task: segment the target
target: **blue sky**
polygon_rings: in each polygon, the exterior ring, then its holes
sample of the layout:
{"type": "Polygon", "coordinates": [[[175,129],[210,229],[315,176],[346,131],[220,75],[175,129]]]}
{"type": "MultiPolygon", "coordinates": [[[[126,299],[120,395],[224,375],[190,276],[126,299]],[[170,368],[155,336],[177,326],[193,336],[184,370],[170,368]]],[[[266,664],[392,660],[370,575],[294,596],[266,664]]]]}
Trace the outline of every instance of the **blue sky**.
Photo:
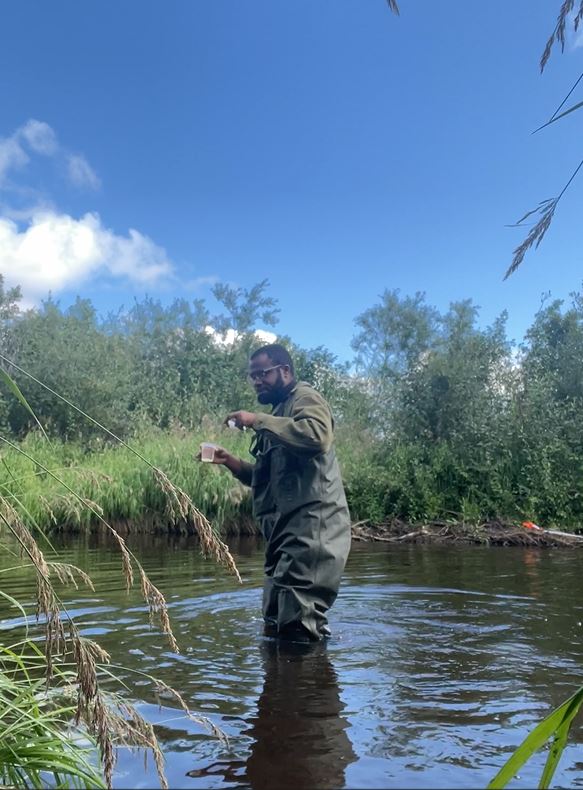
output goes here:
{"type": "Polygon", "coordinates": [[[50,288],[65,306],[78,294],[90,297],[101,311],[126,305],[148,292],[166,302],[177,296],[209,298],[212,282],[223,281],[247,288],[267,276],[282,310],[278,330],[306,346],[326,345],[342,359],[350,358],[355,316],[374,304],[384,288],[426,292],[428,302],[444,310],[450,301],[471,297],[480,306],[483,325],[508,308],[510,336],[520,340],[546,290],[561,297],[580,287],[583,276],[580,213],[583,177],[569,189],[543,244],[506,283],[501,279],[525,231],[505,227],[542,200],[558,193],[583,155],[578,112],[533,137],[529,133],[550,116],[582,70],[583,41],[570,36],[564,55],[557,49],[542,77],[537,64],[561,3],[547,0],[400,0],[401,17],[391,15],[384,0],[200,0],[99,2],[10,0],[4,4],[0,46],[2,81],[0,128],[0,268],[10,283],[22,282],[27,303],[35,303],[50,288]]]}

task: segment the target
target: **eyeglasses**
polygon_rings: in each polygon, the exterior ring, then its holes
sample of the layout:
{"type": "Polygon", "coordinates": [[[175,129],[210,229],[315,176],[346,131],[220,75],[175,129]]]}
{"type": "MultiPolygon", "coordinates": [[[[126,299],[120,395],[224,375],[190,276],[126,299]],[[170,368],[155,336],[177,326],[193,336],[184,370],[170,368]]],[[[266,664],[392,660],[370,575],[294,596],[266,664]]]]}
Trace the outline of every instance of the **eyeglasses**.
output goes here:
{"type": "Polygon", "coordinates": [[[264,380],[269,373],[274,370],[283,366],[282,364],[278,364],[269,368],[261,369],[252,371],[248,373],[248,378],[251,382],[255,381],[264,380]]]}

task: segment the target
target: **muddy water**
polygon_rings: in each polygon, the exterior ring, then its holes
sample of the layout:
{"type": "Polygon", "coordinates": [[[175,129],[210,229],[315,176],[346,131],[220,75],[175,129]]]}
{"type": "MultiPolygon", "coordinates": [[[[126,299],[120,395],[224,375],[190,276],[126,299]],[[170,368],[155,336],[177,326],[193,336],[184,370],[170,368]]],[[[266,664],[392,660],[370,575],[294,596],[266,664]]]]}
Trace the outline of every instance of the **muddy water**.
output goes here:
{"type": "MultiPolygon", "coordinates": [[[[61,554],[90,572],[97,590],[68,593],[69,609],[83,633],[98,640],[126,670],[118,670],[143,715],[155,722],[166,758],[171,788],[367,788],[484,787],[533,725],[583,683],[583,551],[354,545],[341,593],[329,619],[334,635],[326,646],[284,648],[261,636],[260,606],[262,571],[261,546],[252,540],[232,544],[245,583],[240,588],[210,562],[201,559],[192,540],[141,536],[127,540],[167,599],[181,654],[173,655],[157,631],[151,629],[138,591],[126,594],[117,550],[105,539],[68,537],[61,554]],[[193,711],[206,715],[230,737],[228,749],[198,724],[184,717],[174,702],[163,694],[159,698],[142,673],[152,673],[179,690],[193,711]]],[[[578,724],[555,777],[555,787],[583,787],[583,728],[578,724]]],[[[142,756],[121,750],[114,784],[119,788],[156,786],[155,774],[149,762],[145,770],[142,756]]],[[[3,590],[32,602],[32,576],[21,572],[17,577],[2,575],[3,590]]],[[[512,787],[535,787],[544,759],[542,754],[522,771],[512,787]]],[[[1,640],[19,623],[17,613],[0,600],[1,640]]],[[[14,565],[14,558],[4,557],[0,565],[14,565]]]]}

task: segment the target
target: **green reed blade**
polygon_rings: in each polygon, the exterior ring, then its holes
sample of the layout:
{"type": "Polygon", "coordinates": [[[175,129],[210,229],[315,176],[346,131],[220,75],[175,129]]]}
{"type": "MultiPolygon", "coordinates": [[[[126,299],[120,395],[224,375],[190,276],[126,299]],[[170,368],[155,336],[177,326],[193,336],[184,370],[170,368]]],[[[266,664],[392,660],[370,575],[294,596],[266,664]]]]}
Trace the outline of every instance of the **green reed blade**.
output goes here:
{"type": "Polygon", "coordinates": [[[37,424],[46,440],[49,441],[48,436],[39,420],[18,386],[9,374],[0,366],[0,377],[15,396],[17,399],[31,415],[37,424]]]}
{"type": "Polygon", "coordinates": [[[564,743],[562,739],[562,728],[566,726],[565,740],[571,723],[574,717],[583,703],[583,686],[577,692],[549,715],[533,729],[487,786],[488,790],[493,789],[504,788],[528,759],[555,734],[556,754],[551,751],[540,782],[539,787],[548,787],[542,780],[551,778],[564,748],[564,743]]]}
{"type": "Polygon", "coordinates": [[[555,734],[555,738],[551,746],[539,784],[539,788],[548,788],[562,754],[564,750],[572,723],[579,710],[583,701],[583,687],[572,699],[570,709],[566,712],[564,720],[558,728],[555,734]]]}

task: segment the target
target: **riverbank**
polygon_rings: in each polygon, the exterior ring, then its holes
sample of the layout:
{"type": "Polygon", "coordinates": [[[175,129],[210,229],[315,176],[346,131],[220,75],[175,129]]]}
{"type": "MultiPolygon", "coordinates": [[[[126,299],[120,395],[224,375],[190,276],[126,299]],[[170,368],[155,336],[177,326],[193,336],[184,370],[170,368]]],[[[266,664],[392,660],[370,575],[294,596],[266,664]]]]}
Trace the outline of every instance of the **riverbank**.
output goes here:
{"type": "Polygon", "coordinates": [[[361,522],[352,526],[352,537],[354,541],[391,543],[472,544],[495,546],[520,546],[544,548],[562,547],[567,548],[583,548],[583,534],[571,533],[543,529],[536,526],[524,526],[521,522],[501,521],[497,520],[476,524],[437,521],[429,523],[414,525],[397,520],[385,524],[373,525],[361,522]]]}
{"type": "Polygon", "coordinates": [[[234,523],[251,522],[251,505],[247,490],[223,469],[196,461],[201,440],[213,441],[240,455],[247,455],[249,439],[246,435],[209,425],[204,434],[197,436],[182,430],[167,432],[149,430],[147,435],[135,438],[131,447],[96,441],[89,447],[72,442],[47,442],[36,436],[31,436],[16,446],[3,449],[0,455],[0,492],[22,515],[28,524],[48,532],[78,532],[96,528],[102,519],[124,532],[161,531],[188,533],[195,531],[193,526],[175,518],[156,470],[161,470],[173,484],[185,492],[220,532],[232,530],[234,523]]]}
{"type": "MultiPolygon", "coordinates": [[[[132,447],[95,441],[89,446],[71,442],[48,442],[33,434],[18,445],[4,447],[0,455],[0,494],[18,510],[28,525],[46,532],[75,532],[97,529],[102,518],[123,534],[147,532],[191,534],[196,532],[194,524],[176,517],[155,470],[162,470],[169,480],[187,494],[223,537],[254,535],[259,533],[253,520],[249,489],[240,484],[222,468],[198,462],[195,457],[202,440],[216,442],[240,457],[248,457],[250,437],[238,431],[231,431],[209,422],[197,435],[185,430],[159,431],[149,429],[147,433],[132,440],[132,447]]],[[[579,539],[525,529],[521,525],[524,518],[533,518],[532,514],[511,514],[512,518],[499,518],[470,511],[442,517],[443,509],[418,507],[416,516],[393,499],[396,491],[394,478],[366,459],[366,448],[343,437],[338,448],[350,511],[355,522],[353,534],[355,540],[402,542],[462,542],[495,545],[578,545],[579,539]]],[[[577,526],[539,522],[551,530],[577,532],[577,526]]]]}

